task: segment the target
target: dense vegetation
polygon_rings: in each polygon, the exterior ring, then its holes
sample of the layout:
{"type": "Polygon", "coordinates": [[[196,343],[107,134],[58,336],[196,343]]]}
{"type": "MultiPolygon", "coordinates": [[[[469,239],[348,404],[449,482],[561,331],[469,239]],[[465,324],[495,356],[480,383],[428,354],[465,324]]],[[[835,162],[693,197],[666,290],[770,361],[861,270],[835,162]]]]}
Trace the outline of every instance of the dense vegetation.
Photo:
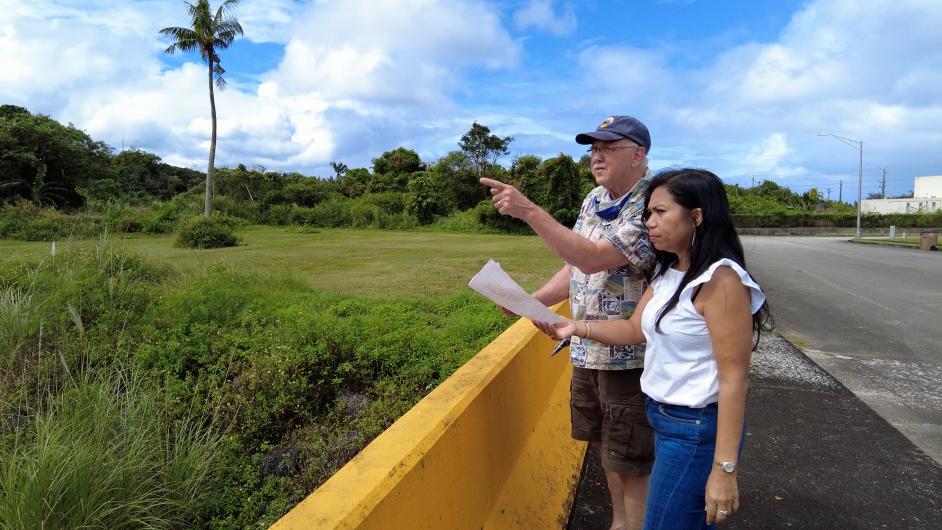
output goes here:
{"type": "Polygon", "coordinates": [[[399,296],[339,294],[316,290],[294,276],[241,271],[222,266],[173,268],[113,248],[107,241],[82,251],[72,250],[41,258],[0,260],[0,528],[155,527],[266,528],[510,323],[486,301],[470,292],[432,297],[419,294],[399,296]]]}
{"type": "MultiPolygon", "coordinates": [[[[294,172],[278,172],[242,166],[216,169],[214,211],[241,219],[247,224],[440,230],[495,233],[530,233],[525,224],[498,215],[487,200],[487,191],[477,180],[485,174],[513,183],[565,225],[573,222],[585,193],[594,186],[586,156],[577,161],[565,153],[545,160],[533,155],[518,156],[507,169],[497,163],[513,138],[494,136],[486,126],[475,123],[459,142],[460,148],[433,162],[424,162],[415,151],[400,146],[374,158],[371,168],[349,168],[339,161],[332,164],[335,174],[327,178],[313,178],[294,172]]],[[[163,164],[157,155],[132,148],[115,154],[111,148],[77,129],[18,107],[7,105],[0,107],[0,237],[28,240],[54,240],[70,236],[93,237],[106,229],[113,232],[166,233],[181,227],[183,221],[202,211],[203,172],[163,164]]],[[[823,200],[815,189],[799,195],[768,180],[752,188],[726,187],[739,226],[854,226],[856,210],[848,204],[823,200]]],[[[942,221],[938,215],[864,216],[864,226],[938,226],[942,221]]]]}

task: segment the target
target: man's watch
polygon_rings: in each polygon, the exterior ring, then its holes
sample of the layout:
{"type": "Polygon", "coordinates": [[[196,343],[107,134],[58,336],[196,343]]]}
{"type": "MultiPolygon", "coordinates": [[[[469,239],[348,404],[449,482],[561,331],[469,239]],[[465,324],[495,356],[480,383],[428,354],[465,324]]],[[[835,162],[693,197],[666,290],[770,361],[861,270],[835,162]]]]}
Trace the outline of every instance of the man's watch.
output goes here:
{"type": "Polygon", "coordinates": [[[725,472],[729,474],[735,473],[738,465],[734,462],[726,461],[721,461],[715,460],[714,464],[725,472]]]}

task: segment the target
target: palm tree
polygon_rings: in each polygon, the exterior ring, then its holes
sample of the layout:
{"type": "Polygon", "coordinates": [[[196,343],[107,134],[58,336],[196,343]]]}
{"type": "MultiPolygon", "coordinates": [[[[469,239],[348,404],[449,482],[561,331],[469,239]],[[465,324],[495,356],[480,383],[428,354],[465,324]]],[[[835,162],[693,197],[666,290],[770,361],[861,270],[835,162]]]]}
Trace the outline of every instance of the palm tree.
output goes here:
{"type": "Polygon", "coordinates": [[[4,191],[4,195],[8,195],[2,200],[15,200],[19,197],[30,200],[34,205],[42,207],[48,205],[54,207],[68,203],[69,188],[52,180],[46,182],[47,168],[46,164],[39,163],[34,177],[31,181],[27,176],[17,175],[13,178],[0,182],[0,191],[4,191]]]}
{"type": "Polygon", "coordinates": [[[348,167],[345,163],[332,161],[330,165],[335,172],[335,177],[338,178],[342,176],[348,169],[348,167]]]}
{"type": "Polygon", "coordinates": [[[221,66],[217,51],[228,48],[237,36],[243,35],[243,30],[237,19],[229,16],[229,11],[237,5],[239,0],[224,0],[213,15],[208,0],[199,0],[195,3],[186,2],[188,12],[191,18],[191,27],[168,27],[160,30],[160,34],[175,41],[164,51],[171,55],[178,50],[189,52],[198,49],[202,58],[208,65],[209,92],[212,122],[212,130],[206,184],[204,215],[209,218],[211,212],[213,183],[217,130],[217,121],[213,83],[220,89],[225,88],[226,83],[222,75],[225,71],[221,66]]]}

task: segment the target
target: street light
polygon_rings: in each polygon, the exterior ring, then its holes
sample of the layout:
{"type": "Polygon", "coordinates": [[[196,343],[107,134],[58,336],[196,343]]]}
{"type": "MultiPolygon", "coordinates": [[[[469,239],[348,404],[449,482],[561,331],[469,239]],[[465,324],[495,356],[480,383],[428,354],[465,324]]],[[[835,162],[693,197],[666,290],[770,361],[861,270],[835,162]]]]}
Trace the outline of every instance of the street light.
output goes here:
{"type": "Polygon", "coordinates": [[[863,153],[863,142],[847,138],[833,134],[818,134],[818,136],[830,136],[838,139],[848,145],[857,147],[859,150],[858,194],[857,201],[856,232],[856,239],[861,239],[861,218],[862,196],[862,175],[863,153]]]}

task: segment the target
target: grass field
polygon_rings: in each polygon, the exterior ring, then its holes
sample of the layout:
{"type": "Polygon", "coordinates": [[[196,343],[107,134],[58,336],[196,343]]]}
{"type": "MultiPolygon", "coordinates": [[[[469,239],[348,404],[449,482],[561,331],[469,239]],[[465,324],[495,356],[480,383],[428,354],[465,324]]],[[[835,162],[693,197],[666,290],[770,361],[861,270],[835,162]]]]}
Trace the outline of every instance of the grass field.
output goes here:
{"type": "MultiPolygon", "coordinates": [[[[241,246],[226,249],[196,250],[175,247],[171,236],[132,236],[111,238],[114,246],[170,265],[177,270],[200,269],[218,265],[240,272],[295,276],[317,289],[331,292],[383,297],[416,294],[438,296],[466,289],[469,280],[489,258],[501,263],[502,267],[526,289],[535,290],[563,265],[535,236],[515,236],[335,229],[321,229],[311,234],[279,228],[253,227],[239,232],[243,239],[241,246]]],[[[38,257],[49,253],[51,244],[0,239],[0,261],[16,257],[38,257]]],[[[85,249],[96,247],[98,239],[57,242],[59,250],[72,246],[85,249]]]]}
{"type": "MultiPolygon", "coordinates": [[[[858,243],[890,246],[894,246],[918,248],[920,247],[920,236],[917,236],[903,238],[899,237],[891,239],[887,238],[862,238],[858,243]]],[[[942,241],[942,238],[938,238],[936,243],[938,247],[942,241]]]]}

